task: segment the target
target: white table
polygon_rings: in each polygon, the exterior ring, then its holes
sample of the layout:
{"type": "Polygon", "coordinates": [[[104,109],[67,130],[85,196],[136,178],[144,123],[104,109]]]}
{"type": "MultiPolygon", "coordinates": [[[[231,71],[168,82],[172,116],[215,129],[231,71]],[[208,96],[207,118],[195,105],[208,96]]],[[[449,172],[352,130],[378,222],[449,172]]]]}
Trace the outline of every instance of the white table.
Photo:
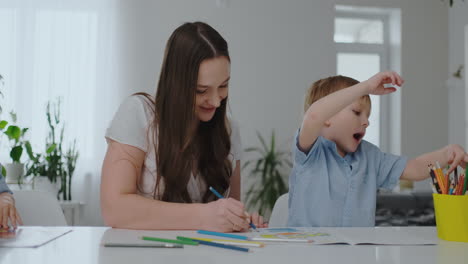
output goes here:
{"type": "MultiPolygon", "coordinates": [[[[315,245],[299,243],[277,244],[269,244],[263,248],[254,248],[252,252],[247,253],[204,246],[187,246],[183,249],[143,248],[106,248],[101,245],[103,234],[110,228],[102,227],[70,227],[74,231],[38,248],[0,248],[0,263],[46,263],[50,264],[79,263],[139,264],[150,263],[221,263],[226,264],[233,263],[256,263],[287,263],[291,264],[302,263],[337,263],[341,264],[364,263],[406,263],[415,264],[422,263],[426,264],[437,263],[468,263],[468,243],[451,242],[439,240],[437,245],[423,246],[379,246],[361,245],[357,246],[343,245],[315,245]]],[[[178,235],[185,236],[196,236],[194,231],[133,231],[128,233],[132,235],[149,235],[170,238],[174,238],[178,235]]],[[[419,234],[424,233],[429,236],[436,236],[435,227],[385,227],[397,233],[406,234],[414,232],[419,234]]],[[[373,228],[369,228],[365,230],[371,232],[373,228]]],[[[364,232],[360,228],[357,232],[364,232]]]]}

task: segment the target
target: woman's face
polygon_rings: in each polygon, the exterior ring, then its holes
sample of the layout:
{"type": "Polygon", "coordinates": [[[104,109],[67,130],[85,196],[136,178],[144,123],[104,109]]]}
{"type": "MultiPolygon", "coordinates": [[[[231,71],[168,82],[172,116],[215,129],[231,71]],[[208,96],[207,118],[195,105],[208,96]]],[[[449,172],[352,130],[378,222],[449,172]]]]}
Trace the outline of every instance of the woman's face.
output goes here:
{"type": "Polygon", "coordinates": [[[230,76],[230,62],[226,57],[222,56],[216,58],[204,60],[200,65],[199,70],[196,91],[195,113],[198,119],[203,122],[207,122],[212,119],[216,110],[220,105],[221,101],[227,97],[228,93],[228,87],[230,76]]]}

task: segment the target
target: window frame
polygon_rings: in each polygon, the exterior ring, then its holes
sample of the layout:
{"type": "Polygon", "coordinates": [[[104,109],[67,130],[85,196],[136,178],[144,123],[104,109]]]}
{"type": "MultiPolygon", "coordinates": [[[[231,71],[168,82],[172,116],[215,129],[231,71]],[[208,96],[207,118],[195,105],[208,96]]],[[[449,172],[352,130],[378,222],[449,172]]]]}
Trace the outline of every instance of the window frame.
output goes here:
{"type": "MultiPolygon", "coordinates": [[[[352,43],[334,42],[336,51],[335,56],[336,59],[339,53],[359,53],[376,54],[380,56],[380,71],[384,71],[390,69],[390,54],[391,50],[390,41],[390,16],[384,13],[380,14],[371,14],[367,12],[335,10],[335,19],[340,18],[379,20],[383,23],[383,44],[359,43],[352,43]]],[[[392,108],[390,96],[380,96],[380,112],[379,116],[380,120],[379,133],[379,148],[384,151],[389,151],[392,143],[390,132],[390,127],[392,116],[392,108]]],[[[336,64],[336,71],[338,67],[336,64]]]]}

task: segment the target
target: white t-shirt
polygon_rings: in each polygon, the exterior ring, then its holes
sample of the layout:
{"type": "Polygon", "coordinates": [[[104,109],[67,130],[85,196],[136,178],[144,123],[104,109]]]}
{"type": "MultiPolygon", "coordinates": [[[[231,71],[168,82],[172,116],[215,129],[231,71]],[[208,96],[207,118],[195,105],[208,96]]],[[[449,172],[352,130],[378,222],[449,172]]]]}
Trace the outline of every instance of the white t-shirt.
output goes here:
{"type": "MultiPolygon", "coordinates": [[[[130,96],[121,104],[110,125],[107,129],[105,137],[123,144],[133,146],[145,152],[146,154],[142,174],[139,180],[138,194],[149,198],[153,198],[156,181],[156,162],[153,136],[148,134],[153,117],[153,113],[144,96],[130,96]]],[[[229,118],[231,126],[231,151],[229,157],[233,165],[233,170],[235,169],[236,161],[241,159],[242,149],[240,135],[237,123],[229,118]]],[[[191,174],[187,187],[188,192],[193,202],[196,203],[202,202],[203,196],[207,189],[206,184],[202,177],[195,177],[191,174]]],[[[156,194],[156,199],[161,199],[164,189],[164,179],[161,177],[156,194]]]]}

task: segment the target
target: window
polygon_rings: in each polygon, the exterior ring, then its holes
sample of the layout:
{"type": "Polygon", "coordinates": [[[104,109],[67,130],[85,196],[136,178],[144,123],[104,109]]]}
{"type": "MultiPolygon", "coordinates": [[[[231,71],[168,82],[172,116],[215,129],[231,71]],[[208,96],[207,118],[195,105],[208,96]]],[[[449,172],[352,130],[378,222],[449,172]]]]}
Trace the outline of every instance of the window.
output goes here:
{"type": "MultiPolygon", "coordinates": [[[[58,97],[62,98],[61,120],[66,123],[66,139],[78,138],[81,144],[80,153],[82,157],[93,156],[93,140],[88,134],[95,133],[88,125],[93,123],[96,110],[94,105],[96,86],[97,28],[97,13],[93,10],[73,10],[62,8],[52,8],[44,4],[26,8],[22,5],[0,8],[0,29],[3,35],[0,42],[0,72],[5,78],[2,103],[4,112],[1,118],[9,120],[8,112],[13,110],[18,116],[18,124],[22,127],[29,127],[28,137],[33,145],[33,151],[38,152],[44,151],[44,140],[47,134],[47,125],[45,113],[45,107],[48,101],[55,102],[58,97]]],[[[1,161],[8,161],[8,153],[2,153],[1,161]]],[[[27,156],[23,153],[23,159],[27,156]]]]}
{"type": "MultiPolygon", "coordinates": [[[[125,95],[120,93],[122,86],[127,80],[119,68],[125,56],[120,53],[122,39],[120,34],[123,13],[120,1],[110,0],[22,0],[8,1],[0,0],[0,72],[5,79],[2,89],[5,98],[0,98],[4,111],[1,117],[9,120],[8,111],[13,110],[17,112],[19,126],[31,128],[27,134],[35,152],[43,152],[48,129],[45,113],[46,101],[54,101],[59,95],[62,99],[62,120],[66,125],[64,139],[64,144],[68,145],[72,139],[77,139],[77,145],[80,155],[73,179],[72,190],[73,198],[86,203],[83,209],[83,215],[86,225],[102,225],[99,206],[99,191],[100,171],[106,148],[104,132],[115,111],[125,95]]],[[[6,163],[10,160],[8,151],[0,151],[0,163],[6,163]]],[[[0,140],[0,148],[6,144],[5,140],[0,140]]],[[[27,155],[23,152],[22,161],[26,160],[27,155]]]]}
{"type": "MultiPolygon", "coordinates": [[[[336,6],[336,10],[334,40],[336,48],[336,52],[337,74],[351,77],[359,81],[366,80],[377,72],[390,69],[399,71],[398,67],[389,58],[393,55],[391,49],[391,29],[392,14],[390,9],[354,7],[344,6],[336,6]]],[[[388,131],[393,122],[400,122],[398,113],[391,117],[392,101],[389,96],[375,96],[371,95],[372,108],[371,115],[369,119],[370,125],[367,130],[365,138],[368,141],[378,146],[385,151],[391,150],[391,145],[395,144],[399,144],[399,136],[392,138],[392,133],[388,131]]],[[[399,151],[399,148],[392,150],[394,153],[399,151]]]]}

